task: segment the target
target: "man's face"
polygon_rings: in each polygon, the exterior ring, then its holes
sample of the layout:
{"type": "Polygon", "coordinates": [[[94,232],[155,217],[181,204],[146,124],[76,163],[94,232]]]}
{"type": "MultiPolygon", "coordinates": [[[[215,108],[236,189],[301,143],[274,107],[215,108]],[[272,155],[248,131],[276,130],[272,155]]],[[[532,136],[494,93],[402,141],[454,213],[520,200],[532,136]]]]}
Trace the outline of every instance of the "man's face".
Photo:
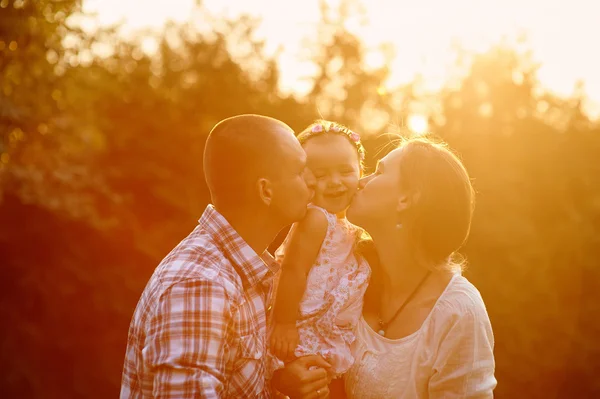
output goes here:
{"type": "Polygon", "coordinates": [[[313,195],[312,191],[309,187],[313,182],[313,177],[308,172],[306,168],[306,155],[300,144],[290,129],[277,136],[277,142],[275,147],[277,150],[277,154],[272,154],[271,163],[272,172],[271,174],[272,194],[271,209],[284,226],[298,221],[303,218],[306,212],[307,206],[313,195]]]}

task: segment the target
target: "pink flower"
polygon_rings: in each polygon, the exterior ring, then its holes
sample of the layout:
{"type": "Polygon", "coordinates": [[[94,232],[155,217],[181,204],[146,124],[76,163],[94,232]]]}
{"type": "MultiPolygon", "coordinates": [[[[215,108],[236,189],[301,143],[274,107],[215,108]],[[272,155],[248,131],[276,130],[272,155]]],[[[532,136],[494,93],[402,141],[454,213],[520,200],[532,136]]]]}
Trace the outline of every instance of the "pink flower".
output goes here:
{"type": "Polygon", "coordinates": [[[337,132],[341,131],[340,130],[339,126],[335,125],[332,127],[332,129],[333,131],[337,132]]]}
{"type": "Polygon", "coordinates": [[[350,131],[349,136],[354,142],[358,142],[360,141],[360,137],[359,134],[352,131],[350,131]]]}
{"type": "Polygon", "coordinates": [[[310,130],[314,133],[318,133],[323,131],[323,126],[320,124],[316,124],[318,125],[312,126],[314,127],[310,130]]]}

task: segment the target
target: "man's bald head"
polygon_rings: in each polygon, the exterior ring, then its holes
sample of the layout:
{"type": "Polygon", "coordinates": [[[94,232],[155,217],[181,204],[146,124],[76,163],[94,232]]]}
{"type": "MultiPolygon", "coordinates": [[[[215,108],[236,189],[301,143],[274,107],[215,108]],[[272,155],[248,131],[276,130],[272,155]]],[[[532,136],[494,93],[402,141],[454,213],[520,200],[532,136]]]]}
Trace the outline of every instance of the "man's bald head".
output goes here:
{"type": "Polygon", "coordinates": [[[277,173],[277,165],[284,161],[284,157],[288,156],[295,151],[302,150],[294,135],[293,130],[283,122],[269,117],[249,114],[232,117],[219,122],[210,132],[206,144],[203,161],[205,178],[214,204],[223,207],[240,206],[253,200],[252,194],[254,190],[254,186],[258,178],[272,175],[277,173]]]}

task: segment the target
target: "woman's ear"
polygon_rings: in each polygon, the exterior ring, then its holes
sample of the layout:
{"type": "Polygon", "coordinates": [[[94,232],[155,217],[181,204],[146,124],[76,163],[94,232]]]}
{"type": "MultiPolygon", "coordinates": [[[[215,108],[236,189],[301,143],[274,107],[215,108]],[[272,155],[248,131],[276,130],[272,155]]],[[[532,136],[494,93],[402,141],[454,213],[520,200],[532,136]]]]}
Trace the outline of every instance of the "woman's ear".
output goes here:
{"type": "Polygon", "coordinates": [[[257,182],[257,187],[260,200],[269,207],[273,198],[272,184],[268,179],[264,178],[260,178],[257,182]]]}
{"type": "Polygon", "coordinates": [[[409,193],[405,193],[401,195],[400,196],[398,200],[397,212],[402,213],[407,210],[418,202],[420,197],[420,192],[416,191],[415,192],[409,193]]]}

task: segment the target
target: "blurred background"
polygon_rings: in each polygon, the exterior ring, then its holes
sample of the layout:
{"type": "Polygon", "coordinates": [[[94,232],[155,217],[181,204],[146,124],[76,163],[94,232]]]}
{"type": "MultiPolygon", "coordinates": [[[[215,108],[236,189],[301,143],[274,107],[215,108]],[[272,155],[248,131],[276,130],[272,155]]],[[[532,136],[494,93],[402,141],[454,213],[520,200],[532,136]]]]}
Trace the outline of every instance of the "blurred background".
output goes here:
{"type": "Polygon", "coordinates": [[[153,2],[140,0],[0,0],[0,271],[1,364],[0,396],[7,398],[110,398],[118,395],[129,321],[140,294],[158,262],[194,227],[209,199],[204,183],[201,159],[205,138],[216,121],[239,113],[260,113],[283,120],[298,131],[320,116],[342,122],[365,137],[369,168],[390,149],[388,132],[406,135],[433,134],[445,140],[460,153],[474,181],[478,197],[471,237],[463,252],[470,261],[466,276],[479,288],[488,307],[496,338],[497,398],[600,398],[600,173],[600,57],[597,52],[600,6],[589,0],[430,0],[244,1],[222,0],[153,2]]]}

